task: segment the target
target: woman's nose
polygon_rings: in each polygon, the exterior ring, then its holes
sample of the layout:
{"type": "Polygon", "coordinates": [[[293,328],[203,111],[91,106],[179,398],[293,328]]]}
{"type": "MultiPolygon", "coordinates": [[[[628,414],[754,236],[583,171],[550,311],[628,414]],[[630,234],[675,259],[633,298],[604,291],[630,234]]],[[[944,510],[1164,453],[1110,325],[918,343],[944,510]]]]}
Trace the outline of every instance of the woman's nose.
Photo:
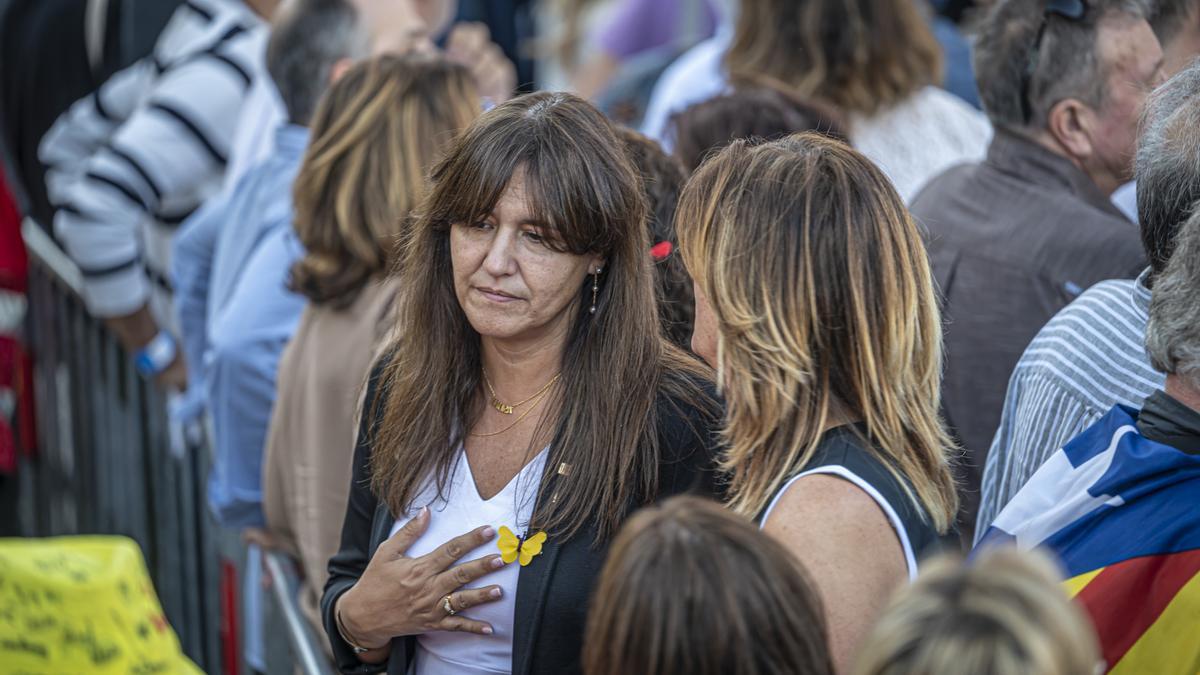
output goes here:
{"type": "Polygon", "coordinates": [[[516,236],[505,228],[497,228],[495,236],[491,239],[484,263],[485,271],[494,276],[503,276],[513,273],[515,266],[513,246],[515,245],[516,236]]]}

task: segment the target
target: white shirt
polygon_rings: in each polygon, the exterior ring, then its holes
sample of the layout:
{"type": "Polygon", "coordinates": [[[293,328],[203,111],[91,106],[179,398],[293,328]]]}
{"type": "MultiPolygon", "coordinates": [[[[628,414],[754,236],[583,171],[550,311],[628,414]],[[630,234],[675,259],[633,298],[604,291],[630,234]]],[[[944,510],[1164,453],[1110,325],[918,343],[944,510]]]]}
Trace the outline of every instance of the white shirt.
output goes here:
{"type": "Polygon", "coordinates": [[[717,33],[712,37],[696,45],[682,55],[663,72],[653,90],[642,122],[641,133],[659,142],[666,152],[672,152],[674,139],[670,123],[673,116],[691,106],[716,97],[726,92],[728,87],[722,61],[732,41],[733,25],[727,22],[718,26],[717,33]]]}
{"type": "Polygon", "coordinates": [[[984,115],[955,96],[937,87],[927,86],[893,107],[881,111],[870,117],[851,115],[849,131],[851,144],[880,167],[889,178],[906,204],[911,201],[929,180],[955,165],[983,160],[993,134],[992,127],[984,115]]]}
{"type": "Polygon", "coordinates": [[[1133,223],[1138,223],[1137,197],[1136,190],[1136,181],[1131,181],[1124,184],[1113,193],[1111,200],[1116,207],[1133,223]]]}
{"type": "MultiPolygon", "coordinates": [[[[414,502],[414,508],[395,521],[389,536],[393,535],[426,504],[432,509],[428,530],[407,550],[410,558],[428,554],[449,540],[486,524],[496,528],[506,526],[519,536],[526,534],[549,449],[544,449],[533,459],[497,494],[487,501],[480,497],[465,453],[460,446],[454,469],[443,500],[436,497],[436,485],[430,479],[414,502]]],[[[499,600],[465,610],[461,614],[467,618],[489,623],[495,631],[491,636],[462,632],[434,632],[418,636],[414,672],[418,675],[488,675],[511,672],[515,605],[520,565],[514,562],[463,587],[475,589],[498,584],[503,591],[499,600]]],[[[459,562],[466,562],[499,552],[496,539],[467,553],[459,562]]]]}

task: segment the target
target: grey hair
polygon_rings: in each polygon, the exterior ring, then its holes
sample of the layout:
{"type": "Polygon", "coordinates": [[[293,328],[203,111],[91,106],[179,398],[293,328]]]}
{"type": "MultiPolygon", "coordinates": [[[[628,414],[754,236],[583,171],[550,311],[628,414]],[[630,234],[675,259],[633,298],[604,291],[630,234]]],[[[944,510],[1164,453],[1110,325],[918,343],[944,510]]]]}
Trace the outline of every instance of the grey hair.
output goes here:
{"type": "Polygon", "coordinates": [[[1149,310],[1149,319],[1146,331],[1146,350],[1153,367],[1162,372],[1183,377],[1194,387],[1200,388],[1200,214],[1194,214],[1180,229],[1174,253],[1156,282],[1149,310]]]}
{"type": "Polygon", "coordinates": [[[1147,100],[1142,119],[1142,129],[1135,162],[1138,214],[1143,244],[1154,273],[1161,273],[1172,253],[1176,232],[1183,222],[1189,218],[1200,195],[1200,112],[1200,61],[1195,61],[1155,90],[1147,100]]]}
{"type": "Polygon", "coordinates": [[[355,7],[346,0],[289,0],[281,9],[271,32],[266,54],[267,69],[277,88],[292,123],[307,126],[321,97],[329,86],[332,67],[341,59],[360,59],[368,54],[368,36],[355,7]]]}
{"type": "Polygon", "coordinates": [[[1058,102],[1067,98],[1077,99],[1092,107],[1098,107],[1106,101],[1108,72],[1098,57],[1097,26],[1116,15],[1122,15],[1135,19],[1144,19],[1148,12],[1145,0],[1089,0],[1084,18],[1075,22],[1054,16],[1050,17],[1040,47],[1036,67],[1029,84],[1030,120],[1025,121],[1022,106],[1022,80],[1048,0],[999,0],[979,27],[974,57],[974,63],[982,104],[994,125],[1012,128],[1044,127],[1050,109],[1058,102]]]}

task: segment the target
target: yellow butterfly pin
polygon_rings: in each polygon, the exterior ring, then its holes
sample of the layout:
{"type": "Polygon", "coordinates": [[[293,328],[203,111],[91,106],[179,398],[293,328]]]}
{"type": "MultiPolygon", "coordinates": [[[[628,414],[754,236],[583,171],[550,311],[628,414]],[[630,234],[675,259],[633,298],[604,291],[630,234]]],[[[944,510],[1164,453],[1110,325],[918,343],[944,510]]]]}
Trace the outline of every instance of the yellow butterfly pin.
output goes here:
{"type": "Polygon", "coordinates": [[[507,526],[500,526],[498,530],[499,534],[498,545],[502,559],[506,564],[511,563],[519,558],[520,566],[527,566],[534,557],[541,554],[543,545],[547,538],[546,532],[539,532],[526,538],[517,537],[507,526]]]}

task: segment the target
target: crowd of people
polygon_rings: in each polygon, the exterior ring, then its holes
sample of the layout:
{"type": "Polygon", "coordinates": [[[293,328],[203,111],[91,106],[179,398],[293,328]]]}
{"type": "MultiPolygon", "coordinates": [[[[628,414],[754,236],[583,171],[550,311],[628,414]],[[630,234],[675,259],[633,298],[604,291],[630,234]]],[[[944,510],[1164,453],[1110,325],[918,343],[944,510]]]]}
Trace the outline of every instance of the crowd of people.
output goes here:
{"type": "Polygon", "coordinates": [[[174,418],[208,438],[214,455],[206,500],[215,521],[249,541],[245,590],[248,661],[262,671],[260,549],[283,549],[300,563],[300,603],[338,671],[429,675],[509,673],[852,673],[871,674],[1200,672],[1200,155],[1200,0],[996,0],[973,4],[966,38],[945,3],[920,0],[549,1],[537,10],[569,17],[557,40],[537,41],[554,65],[536,92],[500,26],[454,21],[457,3],[447,0],[185,0],[146,56],[67,109],[39,143],[54,234],[81,272],[87,309],[108,324],[142,374],[172,393],[174,418]],[[622,124],[631,108],[643,113],[639,131],[622,124]]]}

